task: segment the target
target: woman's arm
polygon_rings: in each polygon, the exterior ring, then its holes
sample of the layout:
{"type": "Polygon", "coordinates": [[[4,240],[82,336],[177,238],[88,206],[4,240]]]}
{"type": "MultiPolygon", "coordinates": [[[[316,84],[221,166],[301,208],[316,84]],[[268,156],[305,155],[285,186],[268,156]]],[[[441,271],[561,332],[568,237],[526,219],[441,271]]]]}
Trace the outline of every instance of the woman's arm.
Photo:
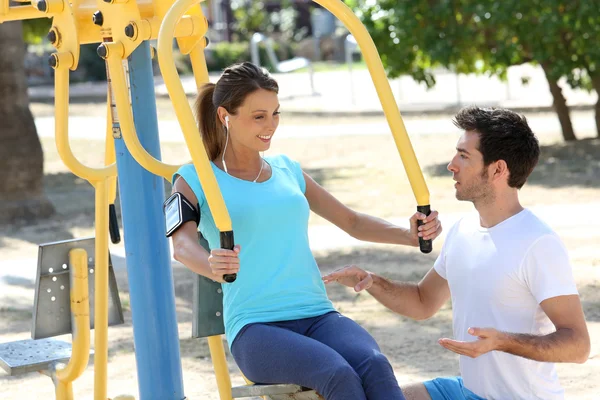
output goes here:
{"type": "MultiPolygon", "coordinates": [[[[199,244],[197,227],[194,221],[188,221],[177,230],[172,236],[174,252],[174,258],[196,273],[218,282],[224,282],[223,277],[224,274],[233,274],[239,272],[239,261],[238,254],[240,250],[238,245],[234,250],[220,249],[213,249],[210,254],[199,244]]],[[[196,196],[185,180],[179,177],[176,181],[171,192],[180,192],[194,205],[198,203],[196,196]]]]}
{"type": "Polygon", "coordinates": [[[425,240],[434,239],[441,233],[442,228],[437,217],[437,211],[433,211],[427,218],[421,213],[414,214],[410,219],[411,229],[406,229],[392,224],[382,219],[354,211],[343,204],[312,179],[308,174],[303,172],[306,184],[305,195],[312,211],[331,222],[356,239],[373,242],[415,246],[419,245],[418,238],[423,236],[425,240]],[[418,218],[426,222],[422,227],[417,226],[418,218]]]}

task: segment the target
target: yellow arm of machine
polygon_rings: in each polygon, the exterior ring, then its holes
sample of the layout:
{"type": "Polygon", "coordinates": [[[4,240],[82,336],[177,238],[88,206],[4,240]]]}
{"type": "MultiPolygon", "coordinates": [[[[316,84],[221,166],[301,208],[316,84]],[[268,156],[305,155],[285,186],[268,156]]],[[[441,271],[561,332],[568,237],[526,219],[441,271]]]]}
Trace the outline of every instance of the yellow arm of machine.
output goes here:
{"type": "Polygon", "coordinates": [[[88,291],[87,252],[82,249],[77,248],[69,251],[70,268],[72,268],[72,281],[70,297],[71,307],[71,311],[75,322],[72,334],[73,338],[72,355],[66,367],[56,369],[56,400],[73,400],[72,382],[82,374],[87,366],[89,360],[90,340],[89,297],[88,291]]]}
{"type": "Polygon", "coordinates": [[[377,92],[407,174],[418,205],[422,206],[429,205],[429,192],[398,108],[392,93],[387,77],[376,48],[367,30],[350,8],[341,1],[337,0],[313,0],[335,15],[348,29],[357,41],[364,57],[377,92]]]}
{"type": "Polygon", "coordinates": [[[196,4],[198,0],[179,0],[174,3],[165,16],[159,32],[158,43],[158,59],[161,71],[183,133],[201,184],[206,195],[208,204],[218,229],[222,232],[231,231],[232,227],[230,218],[213,172],[192,112],[177,72],[173,58],[172,40],[177,22],[187,10],[196,4]]]}
{"type": "MultiPolygon", "coordinates": [[[[195,5],[192,11],[202,13],[197,0],[178,0],[169,10],[166,14],[160,29],[158,40],[158,58],[161,71],[194,164],[202,186],[207,198],[208,204],[218,229],[223,232],[232,230],[231,221],[209,161],[190,107],[173,61],[172,40],[177,22],[185,12],[195,5]]],[[[210,336],[208,342],[218,387],[219,395],[221,400],[232,400],[231,382],[224,351],[221,336],[210,336]]],[[[198,87],[209,80],[203,50],[207,42],[194,38],[187,40],[178,40],[183,53],[190,53],[196,81],[198,87]]]]}
{"type": "MultiPolygon", "coordinates": [[[[135,2],[125,2],[114,0],[101,6],[101,11],[107,16],[103,29],[111,32],[112,42],[103,43],[99,48],[99,54],[106,60],[118,113],[124,141],[133,158],[143,167],[155,175],[161,176],[170,181],[173,175],[181,165],[172,165],[161,162],[147,152],[141,144],[135,131],[135,127],[131,108],[125,68],[125,60],[142,41],[154,38],[158,35],[160,24],[171,3],[164,0],[154,0],[154,15],[150,18],[140,19],[140,13],[134,12],[135,2]]],[[[198,64],[199,52],[193,50],[205,43],[202,39],[208,28],[208,23],[202,14],[201,9],[198,7],[189,11],[174,27],[174,36],[179,37],[179,42],[190,47],[183,52],[192,52],[192,61],[194,65],[198,64]]],[[[207,79],[208,74],[195,74],[200,80],[207,79]]]]}
{"type": "Polygon", "coordinates": [[[84,165],[75,157],[70,147],[68,135],[69,74],[69,70],[77,67],[79,52],[78,20],[75,16],[76,12],[80,10],[79,3],[75,1],[72,6],[68,1],[62,0],[62,5],[48,8],[52,10],[57,9],[53,22],[53,29],[63,33],[61,39],[54,44],[58,51],[52,55],[51,65],[55,70],[55,103],[56,143],[59,154],[66,166],[76,175],[89,181],[95,187],[95,249],[96,259],[95,272],[95,358],[94,362],[95,396],[97,400],[107,398],[106,393],[108,349],[107,341],[108,331],[108,190],[109,181],[115,177],[117,173],[116,164],[112,164],[101,168],[91,168],[84,165]]]}

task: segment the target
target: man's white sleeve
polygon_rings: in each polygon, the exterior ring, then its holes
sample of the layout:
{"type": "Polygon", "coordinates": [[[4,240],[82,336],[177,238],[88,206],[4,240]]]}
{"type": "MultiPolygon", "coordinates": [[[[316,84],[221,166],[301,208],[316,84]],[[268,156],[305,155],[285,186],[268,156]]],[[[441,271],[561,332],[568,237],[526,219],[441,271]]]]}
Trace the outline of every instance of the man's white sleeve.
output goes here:
{"type": "Polygon", "coordinates": [[[451,228],[448,232],[445,239],[441,250],[434,264],[434,270],[443,278],[447,280],[446,263],[446,257],[447,249],[450,245],[449,243],[452,239],[454,231],[457,229],[459,222],[457,222],[451,228]]]}
{"type": "Polygon", "coordinates": [[[542,237],[532,244],[523,262],[523,277],[526,283],[538,304],[549,298],[565,295],[579,294],[574,281],[572,270],[567,251],[562,242],[557,236],[548,234],[542,237]]]}

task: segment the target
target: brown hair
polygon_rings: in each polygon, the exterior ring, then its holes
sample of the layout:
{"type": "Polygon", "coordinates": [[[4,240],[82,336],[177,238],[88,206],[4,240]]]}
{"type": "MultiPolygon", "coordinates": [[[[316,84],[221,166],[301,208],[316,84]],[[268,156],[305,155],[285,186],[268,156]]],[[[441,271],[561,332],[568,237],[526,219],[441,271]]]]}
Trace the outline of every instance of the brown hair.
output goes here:
{"type": "Polygon", "coordinates": [[[216,84],[210,83],[204,85],[199,92],[195,105],[195,114],[205,148],[210,160],[216,159],[221,153],[225,144],[225,131],[219,118],[217,112],[218,107],[223,106],[230,114],[235,115],[237,111],[248,95],[260,89],[268,90],[278,93],[278,84],[265,70],[249,62],[239,63],[226,68],[216,84]]]}
{"type": "Polygon", "coordinates": [[[492,163],[503,159],[506,163],[509,171],[508,186],[519,189],[523,186],[537,164],[540,154],[539,142],[529,126],[525,117],[507,109],[488,109],[472,106],[461,109],[455,117],[453,122],[460,129],[477,132],[479,136],[479,150],[482,154],[484,166],[488,166],[492,163]]]}

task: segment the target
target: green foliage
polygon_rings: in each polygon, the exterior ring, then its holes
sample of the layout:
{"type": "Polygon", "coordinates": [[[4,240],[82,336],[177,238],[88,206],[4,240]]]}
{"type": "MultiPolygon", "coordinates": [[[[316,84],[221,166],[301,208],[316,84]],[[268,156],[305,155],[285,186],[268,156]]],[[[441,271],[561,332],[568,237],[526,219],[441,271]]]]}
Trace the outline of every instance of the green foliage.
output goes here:
{"type": "Polygon", "coordinates": [[[47,34],[51,27],[51,20],[47,18],[38,18],[40,19],[27,20],[23,21],[23,33],[24,41],[28,44],[40,44],[47,34]]]}
{"type": "Polygon", "coordinates": [[[590,71],[593,75],[600,67],[600,11],[597,1],[586,2],[558,0],[453,0],[434,1],[388,0],[371,1],[357,0],[347,0],[355,9],[372,36],[390,77],[408,74],[431,87],[435,82],[429,71],[433,67],[442,66],[461,73],[487,73],[503,77],[508,67],[528,62],[534,62],[544,65],[551,78],[556,79],[567,75],[569,83],[577,87],[590,87],[590,71]]]}
{"type": "MultiPolygon", "coordinates": [[[[249,42],[221,42],[219,43],[211,44],[208,50],[206,59],[207,65],[209,71],[221,71],[232,64],[247,61],[251,61],[249,42]]],[[[187,55],[180,54],[176,56],[176,65],[180,73],[192,73],[191,64],[187,55]]],[[[274,50],[281,60],[289,59],[292,55],[292,48],[278,43],[274,43],[274,50]]],[[[270,63],[268,59],[264,43],[260,43],[259,48],[261,63],[267,70],[273,72],[274,68],[270,63]]]]}
{"type": "Polygon", "coordinates": [[[236,19],[235,28],[236,33],[239,35],[239,40],[249,40],[253,33],[258,32],[263,32],[265,28],[265,23],[268,17],[266,11],[264,10],[265,6],[264,1],[242,0],[235,1],[232,1],[231,5],[233,10],[234,18],[236,19]]]}
{"type": "Polygon", "coordinates": [[[80,54],[78,70],[82,70],[86,81],[101,81],[106,80],[106,66],[105,61],[98,56],[97,51],[98,44],[88,44],[80,46],[80,54]]]}
{"type": "Polygon", "coordinates": [[[222,70],[232,64],[251,60],[250,59],[250,51],[248,42],[237,42],[231,43],[225,42],[221,42],[214,45],[212,51],[212,55],[209,67],[212,70],[222,70]]]}
{"type": "Polygon", "coordinates": [[[278,32],[284,41],[293,41],[297,42],[303,39],[307,34],[307,29],[296,29],[296,22],[297,12],[294,7],[291,0],[281,0],[281,4],[278,11],[266,12],[266,2],[262,0],[233,0],[231,3],[234,17],[236,21],[233,25],[234,31],[234,41],[249,41],[251,37],[255,32],[259,32],[267,34],[278,32]]]}

